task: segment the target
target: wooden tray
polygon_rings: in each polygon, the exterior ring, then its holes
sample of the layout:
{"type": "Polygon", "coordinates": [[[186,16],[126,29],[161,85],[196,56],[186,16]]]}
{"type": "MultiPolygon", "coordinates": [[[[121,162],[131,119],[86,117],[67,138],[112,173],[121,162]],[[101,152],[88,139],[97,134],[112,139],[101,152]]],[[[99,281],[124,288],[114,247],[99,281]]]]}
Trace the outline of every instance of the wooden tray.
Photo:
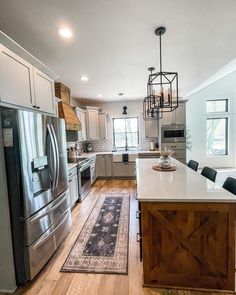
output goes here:
{"type": "Polygon", "coordinates": [[[167,172],[175,171],[177,168],[177,167],[173,165],[169,168],[163,168],[159,165],[153,165],[152,168],[153,170],[167,172]]]}

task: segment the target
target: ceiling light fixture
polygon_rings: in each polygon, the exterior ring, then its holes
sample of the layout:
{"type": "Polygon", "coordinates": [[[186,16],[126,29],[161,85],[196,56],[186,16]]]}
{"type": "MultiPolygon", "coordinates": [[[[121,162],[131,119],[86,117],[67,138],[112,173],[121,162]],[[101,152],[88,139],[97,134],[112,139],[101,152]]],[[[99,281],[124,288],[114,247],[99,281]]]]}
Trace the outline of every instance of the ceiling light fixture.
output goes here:
{"type": "Polygon", "coordinates": [[[164,72],[162,69],[162,46],[161,39],[162,35],[166,32],[166,27],[158,27],[155,31],[155,35],[159,36],[160,58],[160,71],[155,73],[152,72],[156,69],[154,68],[149,68],[150,72],[147,85],[147,96],[144,100],[144,120],[155,119],[160,119],[163,112],[171,112],[178,107],[178,72],[164,72]]]}
{"type": "Polygon", "coordinates": [[[100,94],[98,94],[97,97],[101,98],[103,96],[100,94]]]}
{"type": "Polygon", "coordinates": [[[72,37],[72,31],[70,29],[66,28],[60,28],[62,29],[58,29],[60,30],[58,31],[60,35],[64,38],[68,39],[72,37]]]}
{"type": "Polygon", "coordinates": [[[82,75],[81,77],[81,81],[85,81],[84,82],[88,81],[88,77],[86,75],[82,75]]]}

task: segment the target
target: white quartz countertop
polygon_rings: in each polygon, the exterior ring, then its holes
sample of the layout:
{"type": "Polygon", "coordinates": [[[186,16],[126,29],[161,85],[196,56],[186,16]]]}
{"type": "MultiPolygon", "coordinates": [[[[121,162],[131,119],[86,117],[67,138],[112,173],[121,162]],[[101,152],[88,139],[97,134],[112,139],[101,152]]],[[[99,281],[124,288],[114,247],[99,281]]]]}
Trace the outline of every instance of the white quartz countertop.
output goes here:
{"type": "Polygon", "coordinates": [[[174,159],[171,162],[177,166],[177,170],[172,172],[158,171],[152,169],[152,166],[158,163],[158,159],[152,159],[137,159],[136,162],[137,188],[137,195],[138,200],[143,201],[166,202],[229,202],[236,203],[236,196],[217,185],[206,178],[199,173],[194,171],[185,165],[174,159]]]}

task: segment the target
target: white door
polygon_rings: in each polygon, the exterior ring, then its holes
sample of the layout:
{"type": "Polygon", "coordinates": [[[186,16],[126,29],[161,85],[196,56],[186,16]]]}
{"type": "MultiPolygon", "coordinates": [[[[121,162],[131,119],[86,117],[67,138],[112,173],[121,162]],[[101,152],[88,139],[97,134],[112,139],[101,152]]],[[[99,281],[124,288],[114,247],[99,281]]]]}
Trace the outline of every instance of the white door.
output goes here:
{"type": "Polygon", "coordinates": [[[98,114],[98,110],[93,110],[91,109],[87,110],[87,114],[88,130],[88,140],[95,140],[99,139],[99,133],[98,114]]]}
{"type": "Polygon", "coordinates": [[[33,68],[34,82],[34,90],[35,102],[36,108],[40,110],[41,111],[53,114],[55,114],[56,110],[56,107],[54,101],[54,95],[55,97],[54,90],[54,80],[36,68],[33,68]]]}
{"type": "Polygon", "coordinates": [[[5,47],[0,44],[0,71],[1,101],[7,103],[21,106],[29,108],[32,108],[33,104],[32,83],[33,78],[32,71],[32,66],[24,60],[5,47]]]}

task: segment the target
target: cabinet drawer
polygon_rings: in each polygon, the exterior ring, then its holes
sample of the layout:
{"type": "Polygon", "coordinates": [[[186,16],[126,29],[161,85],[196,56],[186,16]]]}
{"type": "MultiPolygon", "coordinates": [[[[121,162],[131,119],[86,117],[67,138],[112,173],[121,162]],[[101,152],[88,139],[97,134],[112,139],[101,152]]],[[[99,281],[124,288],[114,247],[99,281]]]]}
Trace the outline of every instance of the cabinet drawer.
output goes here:
{"type": "Polygon", "coordinates": [[[179,142],[173,143],[173,142],[171,143],[162,143],[162,148],[163,150],[166,146],[167,149],[171,149],[175,151],[177,149],[185,149],[186,147],[186,143],[184,142],[179,142]]]}
{"type": "Polygon", "coordinates": [[[29,247],[25,249],[28,254],[28,256],[30,267],[30,277],[32,280],[35,276],[46,263],[49,259],[54,253],[68,233],[70,228],[71,222],[71,216],[70,209],[67,209],[63,216],[55,223],[33,244],[29,247]]]}
{"type": "Polygon", "coordinates": [[[72,168],[68,171],[68,177],[70,178],[77,174],[77,165],[76,167],[72,168]]]}
{"type": "Polygon", "coordinates": [[[186,156],[186,150],[175,150],[175,152],[173,156],[173,157],[178,159],[179,158],[185,158],[186,156]]]}

